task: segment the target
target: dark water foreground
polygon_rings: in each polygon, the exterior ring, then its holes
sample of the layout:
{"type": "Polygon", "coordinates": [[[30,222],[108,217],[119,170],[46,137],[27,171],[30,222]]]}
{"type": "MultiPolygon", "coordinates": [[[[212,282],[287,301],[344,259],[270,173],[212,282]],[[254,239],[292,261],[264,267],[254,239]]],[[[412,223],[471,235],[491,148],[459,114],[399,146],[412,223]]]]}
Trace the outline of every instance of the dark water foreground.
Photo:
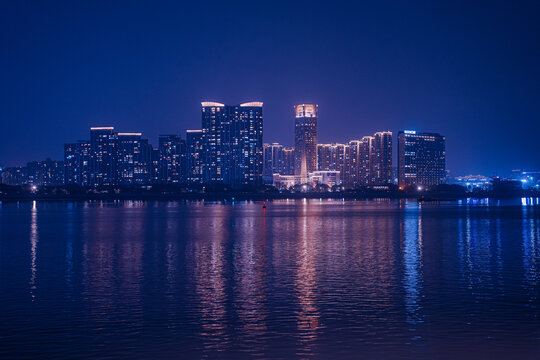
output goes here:
{"type": "Polygon", "coordinates": [[[260,203],[158,202],[52,202],[0,203],[0,359],[146,359],[252,358],[471,359],[539,359],[540,355],[540,209],[537,198],[514,202],[418,204],[413,201],[280,200],[271,202],[264,212],[260,203]]]}

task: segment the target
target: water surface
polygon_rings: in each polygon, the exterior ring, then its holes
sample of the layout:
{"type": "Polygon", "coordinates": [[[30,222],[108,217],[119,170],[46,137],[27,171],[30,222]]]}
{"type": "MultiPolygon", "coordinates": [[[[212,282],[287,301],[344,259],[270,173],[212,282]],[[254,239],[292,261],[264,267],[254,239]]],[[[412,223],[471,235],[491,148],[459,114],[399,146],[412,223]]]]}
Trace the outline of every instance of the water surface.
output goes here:
{"type": "Polygon", "coordinates": [[[280,200],[271,202],[265,211],[259,202],[52,202],[0,203],[0,359],[104,359],[295,358],[432,359],[505,358],[540,359],[540,209],[537,198],[514,202],[476,201],[421,205],[413,201],[280,200]]]}

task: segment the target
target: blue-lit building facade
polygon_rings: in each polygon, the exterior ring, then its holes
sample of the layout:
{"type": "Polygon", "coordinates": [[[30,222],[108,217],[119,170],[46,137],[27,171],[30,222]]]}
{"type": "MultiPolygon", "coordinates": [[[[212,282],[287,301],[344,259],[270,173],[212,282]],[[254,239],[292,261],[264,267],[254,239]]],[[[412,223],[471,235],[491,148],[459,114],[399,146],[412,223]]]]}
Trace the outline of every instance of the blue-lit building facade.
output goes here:
{"type": "Polygon", "coordinates": [[[446,174],[445,159],[446,161],[445,142],[445,137],[437,133],[424,133],[408,130],[398,132],[398,184],[400,187],[413,186],[424,186],[428,187],[445,183],[446,174]]]}

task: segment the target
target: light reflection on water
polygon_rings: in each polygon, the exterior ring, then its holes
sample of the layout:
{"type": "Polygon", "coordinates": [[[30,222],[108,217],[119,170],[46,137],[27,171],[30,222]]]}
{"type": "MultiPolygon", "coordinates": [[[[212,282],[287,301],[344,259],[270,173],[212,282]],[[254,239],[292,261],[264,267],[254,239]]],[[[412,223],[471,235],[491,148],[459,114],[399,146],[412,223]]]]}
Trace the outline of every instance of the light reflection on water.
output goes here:
{"type": "Polygon", "coordinates": [[[537,199],[522,199],[517,202],[488,200],[433,204],[404,200],[355,201],[307,199],[272,201],[264,211],[259,202],[148,202],[138,201],[0,204],[0,304],[4,310],[0,327],[0,358],[132,358],[357,358],[360,353],[369,358],[475,358],[479,352],[500,359],[510,355],[535,359],[540,352],[539,290],[540,286],[540,210],[537,199]]]}

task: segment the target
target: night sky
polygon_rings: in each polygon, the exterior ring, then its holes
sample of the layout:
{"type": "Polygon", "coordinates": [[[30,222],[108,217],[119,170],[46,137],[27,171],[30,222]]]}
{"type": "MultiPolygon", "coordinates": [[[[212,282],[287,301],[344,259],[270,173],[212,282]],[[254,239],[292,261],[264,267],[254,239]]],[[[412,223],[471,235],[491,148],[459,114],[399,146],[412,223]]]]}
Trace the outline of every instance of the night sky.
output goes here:
{"type": "Polygon", "coordinates": [[[63,157],[63,143],[89,138],[89,126],[104,125],[114,126],[120,131],[140,131],[156,145],[158,133],[180,133],[184,138],[186,129],[200,129],[200,100],[211,100],[234,104],[252,100],[264,101],[264,141],[293,145],[293,104],[310,102],[319,103],[319,142],[343,142],[382,130],[396,131],[407,129],[441,133],[447,137],[447,166],[453,176],[474,173],[500,175],[517,168],[540,169],[540,2],[500,1],[444,1],[340,2],[287,2],[265,1],[238,2],[158,1],[51,2],[3,1],[0,7],[1,52],[0,59],[0,115],[2,126],[0,133],[0,164],[6,166],[22,165],[28,161],[63,157]]]}

